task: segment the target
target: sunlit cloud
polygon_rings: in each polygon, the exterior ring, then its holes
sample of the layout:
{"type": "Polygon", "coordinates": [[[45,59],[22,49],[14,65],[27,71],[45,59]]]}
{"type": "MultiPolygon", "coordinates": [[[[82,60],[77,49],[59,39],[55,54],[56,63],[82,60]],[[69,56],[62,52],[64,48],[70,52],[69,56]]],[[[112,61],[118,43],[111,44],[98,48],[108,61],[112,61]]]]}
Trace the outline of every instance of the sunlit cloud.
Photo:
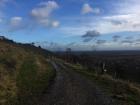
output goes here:
{"type": "Polygon", "coordinates": [[[35,20],[37,23],[46,27],[58,27],[59,25],[59,21],[58,21],[51,19],[53,17],[51,17],[53,12],[59,8],[59,5],[54,1],[44,1],[46,2],[41,2],[37,7],[31,10],[31,15],[34,20],[35,18],[35,20]]]}
{"type": "Polygon", "coordinates": [[[9,28],[9,31],[16,31],[21,30],[25,28],[25,23],[24,25],[23,18],[21,17],[12,17],[9,22],[8,24],[9,28]]]}
{"type": "Polygon", "coordinates": [[[85,3],[82,8],[81,12],[83,15],[86,14],[92,13],[99,14],[100,13],[100,9],[98,8],[93,8],[89,5],[91,4],[85,3]]]}

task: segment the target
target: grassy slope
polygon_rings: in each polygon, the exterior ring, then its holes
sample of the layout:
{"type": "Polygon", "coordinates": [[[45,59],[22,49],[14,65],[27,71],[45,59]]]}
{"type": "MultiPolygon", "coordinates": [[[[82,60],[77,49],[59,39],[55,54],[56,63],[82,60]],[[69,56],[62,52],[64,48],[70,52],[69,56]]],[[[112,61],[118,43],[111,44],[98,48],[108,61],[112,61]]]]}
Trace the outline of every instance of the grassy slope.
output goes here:
{"type": "Polygon", "coordinates": [[[47,87],[50,80],[53,77],[54,73],[53,69],[51,65],[45,58],[45,57],[40,54],[34,52],[34,51],[24,48],[20,46],[15,44],[11,44],[7,42],[3,41],[0,40],[0,105],[24,105],[35,104],[39,98],[38,98],[41,94],[46,88],[47,87]]]}
{"type": "MultiPolygon", "coordinates": [[[[137,84],[131,83],[126,81],[114,79],[110,76],[106,74],[102,75],[98,75],[94,72],[93,71],[85,70],[87,69],[78,64],[76,65],[68,63],[65,63],[65,65],[69,67],[70,68],[71,68],[80,73],[83,75],[84,75],[92,80],[94,81],[92,82],[96,82],[98,86],[99,86],[108,94],[113,98],[119,102],[123,105],[140,105],[140,86],[137,84]]],[[[63,62],[62,60],[61,62],[63,62]]]]}

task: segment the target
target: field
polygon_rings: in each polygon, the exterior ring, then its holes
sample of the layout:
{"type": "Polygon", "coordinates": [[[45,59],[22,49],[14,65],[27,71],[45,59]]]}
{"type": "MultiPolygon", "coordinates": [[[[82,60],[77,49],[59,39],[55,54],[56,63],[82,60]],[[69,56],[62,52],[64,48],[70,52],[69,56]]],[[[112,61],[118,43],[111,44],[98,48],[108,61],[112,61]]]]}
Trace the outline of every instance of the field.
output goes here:
{"type": "MultiPolygon", "coordinates": [[[[94,82],[92,83],[96,83],[96,85],[100,87],[102,91],[103,91],[119,103],[115,105],[139,105],[140,103],[139,99],[140,95],[140,88],[138,72],[136,72],[130,69],[128,69],[130,65],[131,66],[135,67],[136,66],[132,64],[136,62],[128,61],[131,59],[138,59],[138,57],[135,57],[133,58],[134,55],[118,55],[119,54],[111,55],[98,55],[98,57],[96,53],[96,57],[94,54],[90,55],[91,54],[86,55],[82,55],[80,56],[79,54],[69,55],[66,54],[64,58],[62,58],[66,61],[61,60],[58,62],[63,62],[68,68],[72,68],[72,69],[88,78],[94,82]],[[101,60],[105,62],[107,59],[111,63],[112,59],[114,62],[115,63],[120,62],[119,64],[123,66],[114,65],[116,66],[114,66],[110,65],[105,67],[107,70],[107,72],[103,73],[101,72],[102,70],[102,64],[98,65],[98,62],[96,66],[96,62],[102,61],[101,60]],[[127,59],[125,63],[127,65],[128,63],[128,68],[121,68],[119,69],[119,67],[125,67],[121,61],[125,61],[125,59],[127,59]],[[124,69],[130,71],[128,72],[122,72],[120,71],[124,69]],[[66,63],[67,58],[69,58],[68,62],[66,63]],[[81,59],[79,60],[78,62],[79,55],[81,59]],[[117,70],[120,70],[119,73],[117,70]],[[103,59],[99,58],[102,57],[103,59]],[[117,69],[114,68],[117,67],[117,69]],[[81,58],[86,58],[84,59],[81,58]],[[117,60],[116,62],[114,61],[117,60]],[[67,63],[70,62],[72,63],[67,63]],[[109,72],[108,69],[110,70],[109,72]],[[105,58],[106,60],[104,60],[105,58]],[[108,68],[110,67],[110,69],[108,68]],[[134,75],[131,75],[132,74],[134,75]]],[[[58,55],[60,56],[58,57],[64,57],[62,56],[58,55]]]]}
{"type": "Polygon", "coordinates": [[[111,75],[115,78],[123,79],[129,81],[136,82],[140,83],[140,76],[139,78],[140,72],[140,51],[101,51],[97,52],[77,52],[65,53],[63,52],[59,53],[59,57],[64,59],[64,60],[68,61],[72,63],[78,63],[86,67],[87,69],[87,70],[99,73],[101,73],[102,68],[103,70],[103,66],[104,64],[104,69],[108,70],[107,71],[106,73],[111,75]],[[66,56],[63,56],[64,55],[66,56]]]}

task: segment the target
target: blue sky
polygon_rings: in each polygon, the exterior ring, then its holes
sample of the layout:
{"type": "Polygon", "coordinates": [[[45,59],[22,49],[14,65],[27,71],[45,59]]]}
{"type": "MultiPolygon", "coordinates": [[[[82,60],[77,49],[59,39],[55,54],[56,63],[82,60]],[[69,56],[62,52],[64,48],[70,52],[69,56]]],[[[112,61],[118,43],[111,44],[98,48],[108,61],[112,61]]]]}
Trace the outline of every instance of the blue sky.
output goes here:
{"type": "Polygon", "coordinates": [[[140,0],[0,0],[0,34],[5,36],[18,42],[27,43],[35,42],[37,46],[38,44],[45,48],[52,50],[65,50],[68,46],[74,50],[92,50],[96,49],[101,50],[134,50],[140,48],[140,18],[139,20],[140,12],[139,13],[140,5],[140,0]]]}

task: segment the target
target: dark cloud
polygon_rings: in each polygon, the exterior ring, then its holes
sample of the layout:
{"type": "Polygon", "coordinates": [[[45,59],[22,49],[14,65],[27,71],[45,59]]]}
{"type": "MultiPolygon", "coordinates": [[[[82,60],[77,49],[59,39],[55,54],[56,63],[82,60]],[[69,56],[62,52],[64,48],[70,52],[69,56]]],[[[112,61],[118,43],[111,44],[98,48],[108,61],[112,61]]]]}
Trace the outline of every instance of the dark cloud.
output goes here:
{"type": "Polygon", "coordinates": [[[89,42],[93,39],[91,38],[86,38],[82,41],[85,42],[89,42]]]}
{"type": "Polygon", "coordinates": [[[137,24],[133,24],[134,29],[135,28],[140,27],[140,23],[135,23],[137,24]]]}
{"type": "Polygon", "coordinates": [[[70,42],[72,43],[68,43],[67,46],[73,46],[77,43],[74,42],[70,42]]]}
{"type": "Polygon", "coordinates": [[[122,21],[112,20],[111,19],[111,23],[114,25],[121,25],[123,22],[122,21]]]}
{"type": "Polygon", "coordinates": [[[120,42],[122,43],[126,43],[131,44],[135,42],[131,40],[124,40],[120,42]]]}
{"type": "Polygon", "coordinates": [[[127,21],[123,20],[111,20],[110,22],[114,25],[121,25],[127,23],[127,21]]]}
{"type": "Polygon", "coordinates": [[[86,34],[85,34],[81,37],[83,38],[83,42],[88,42],[94,39],[95,38],[99,37],[100,35],[100,33],[98,31],[94,30],[92,31],[87,31],[86,34]]]}
{"type": "Polygon", "coordinates": [[[140,39],[136,39],[136,42],[140,42],[140,39]]]}
{"type": "Polygon", "coordinates": [[[94,31],[87,31],[85,35],[81,36],[84,38],[89,37],[96,37],[100,36],[100,33],[98,31],[92,30],[94,31]]]}
{"type": "Polygon", "coordinates": [[[112,37],[114,42],[117,42],[121,37],[122,36],[116,35],[115,35],[112,37]]]}
{"type": "Polygon", "coordinates": [[[96,44],[100,45],[106,43],[106,40],[97,40],[96,44]]]}
{"type": "Polygon", "coordinates": [[[136,40],[135,41],[133,36],[128,36],[124,38],[121,42],[121,43],[126,44],[133,44],[137,41],[136,40]]]}
{"type": "Polygon", "coordinates": [[[124,39],[129,40],[130,40],[134,38],[131,36],[129,36],[124,39]]]}

